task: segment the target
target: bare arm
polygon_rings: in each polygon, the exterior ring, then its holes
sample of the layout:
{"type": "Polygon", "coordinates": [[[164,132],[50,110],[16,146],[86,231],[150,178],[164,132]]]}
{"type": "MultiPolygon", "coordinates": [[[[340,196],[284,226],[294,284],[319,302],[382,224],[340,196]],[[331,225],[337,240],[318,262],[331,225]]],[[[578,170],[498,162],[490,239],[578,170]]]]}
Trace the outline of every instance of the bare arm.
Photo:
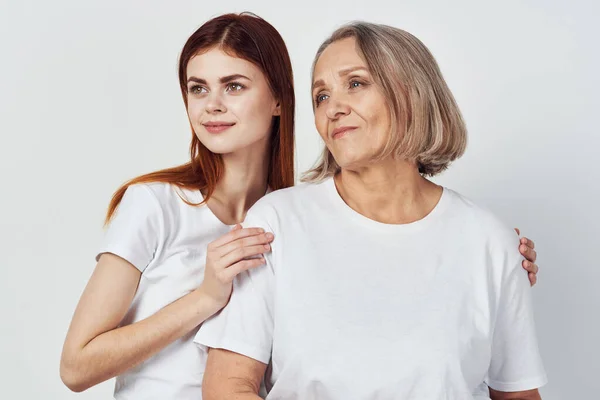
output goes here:
{"type": "Polygon", "coordinates": [[[264,261],[263,257],[252,259],[245,258],[260,255],[269,250],[273,235],[256,228],[243,229],[238,224],[232,231],[209,244],[203,282],[199,288],[166,306],[150,317],[127,326],[117,327],[127,312],[135,295],[141,274],[132,264],[118,256],[108,253],[102,255],[77,307],[64,344],[60,367],[61,379],[71,390],[79,392],[118,375],[134,367],[188,333],[227,304],[232,290],[232,281],[239,272],[262,265],[264,261]]]}
{"type": "Polygon", "coordinates": [[[187,333],[220,309],[222,305],[217,304],[200,289],[194,291],[165,307],[152,316],[131,325],[117,328],[129,308],[136,291],[141,275],[140,271],[124,259],[109,253],[102,255],[77,307],[63,347],[60,369],[61,378],[67,387],[74,391],[79,392],[122,373],[144,361],[187,333]]]}
{"type": "Polygon", "coordinates": [[[490,396],[491,400],[541,400],[541,397],[539,393],[538,389],[516,392],[503,392],[497,391],[491,388],[490,389],[490,396]]]}
{"type": "Polygon", "coordinates": [[[266,365],[258,361],[240,354],[221,349],[210,349],[202,387],[202,392],[204,400],[258,400],[262,399],[258,395],[261,382],[266,370],[266,365]]]}

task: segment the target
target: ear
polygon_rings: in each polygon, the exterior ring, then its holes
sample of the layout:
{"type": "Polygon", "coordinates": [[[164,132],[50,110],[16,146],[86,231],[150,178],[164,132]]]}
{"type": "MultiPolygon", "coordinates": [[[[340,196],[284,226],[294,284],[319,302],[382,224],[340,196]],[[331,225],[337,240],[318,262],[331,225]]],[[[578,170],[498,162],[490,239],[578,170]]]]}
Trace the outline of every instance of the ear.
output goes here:
{"type": "Polygon", "coordinates": [[[277,103],[273,111],[273,116],[280,116],[281,114],[281,109],[280,102],[277,102],[277,103]]]}

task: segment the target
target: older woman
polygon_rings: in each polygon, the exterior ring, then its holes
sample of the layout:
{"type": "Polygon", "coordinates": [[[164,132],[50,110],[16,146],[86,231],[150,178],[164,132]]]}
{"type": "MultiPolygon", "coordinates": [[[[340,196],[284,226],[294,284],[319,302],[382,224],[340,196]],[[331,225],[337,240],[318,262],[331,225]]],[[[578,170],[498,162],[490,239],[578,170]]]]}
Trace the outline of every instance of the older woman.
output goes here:
{"type": "Polygon", "coordinates": [[[259,200],[246,216],[245,226],[259,226],[275,234],[271,252],[265,256],[266,265],[237,276],[229,305],[201,327],[194,341],[210,349],[204,380],[204,399],[256,399],[265,373],[269,399],[539,399],[538,389],[547,380],[538,349],[528,282],[517,247],[518,237],[492,214],[451,189],[436,185],[425,177],[438,174],[465,151],[466,129],[458,108],[429,50],[408,32],[382,25],[356,23],[340,28],[320,47],[313,69],[313,95],[316,126],[327,147],[319,165],[308,174],[309,183],[275,192],[259,200]]]}

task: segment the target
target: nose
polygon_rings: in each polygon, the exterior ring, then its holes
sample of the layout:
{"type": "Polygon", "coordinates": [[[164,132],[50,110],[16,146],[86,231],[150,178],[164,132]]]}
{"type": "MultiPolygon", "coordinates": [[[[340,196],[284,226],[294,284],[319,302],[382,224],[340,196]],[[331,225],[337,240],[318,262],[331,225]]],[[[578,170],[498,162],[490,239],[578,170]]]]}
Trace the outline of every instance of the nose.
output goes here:
{"type": "Polygon", "coordinates": [[[335,96],[337,97],[330,96],[329,100],[327,103],[326,114],[329,119],[335,120],[350,113],[350,108],[347,102],[343,96],[335,96]]]}
{"type": "Polygon", "coordinates": [[[208,97],[205,109],[207,113],[211,114],[220,113],[226,113],[227,109],[219,93],[213,92],[208,97]]]}

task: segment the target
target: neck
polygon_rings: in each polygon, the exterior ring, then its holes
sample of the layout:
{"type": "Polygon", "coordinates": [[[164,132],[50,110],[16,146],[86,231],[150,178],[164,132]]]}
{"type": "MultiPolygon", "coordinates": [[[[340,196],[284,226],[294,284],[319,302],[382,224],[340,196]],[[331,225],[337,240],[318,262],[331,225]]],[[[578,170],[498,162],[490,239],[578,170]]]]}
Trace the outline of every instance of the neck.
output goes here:
{"type": "Polygon", "coordinates": [[[341,197],[351,208],[363,215],[379,222],[391,224],[406,224],[422,219],[433,210],[441,196],[442,188],[429,181],[421,176],[415,163],[404,160],[395,160],[390,158],[361,168],[352,170],[344,169],[335,177],[335,182],[341,197]]]}
{"type": "Polygon", "coordinates": [[[212,197],[208,200],[208,205],[216,216],[224,223],[230,225],[242,222],[249,208],[265,194],[267,190],[268,171],[269,167],[268,142],[260,146],[256,146],[233,153],[223,155],[224,173],[217,185],[212,197]]]}

